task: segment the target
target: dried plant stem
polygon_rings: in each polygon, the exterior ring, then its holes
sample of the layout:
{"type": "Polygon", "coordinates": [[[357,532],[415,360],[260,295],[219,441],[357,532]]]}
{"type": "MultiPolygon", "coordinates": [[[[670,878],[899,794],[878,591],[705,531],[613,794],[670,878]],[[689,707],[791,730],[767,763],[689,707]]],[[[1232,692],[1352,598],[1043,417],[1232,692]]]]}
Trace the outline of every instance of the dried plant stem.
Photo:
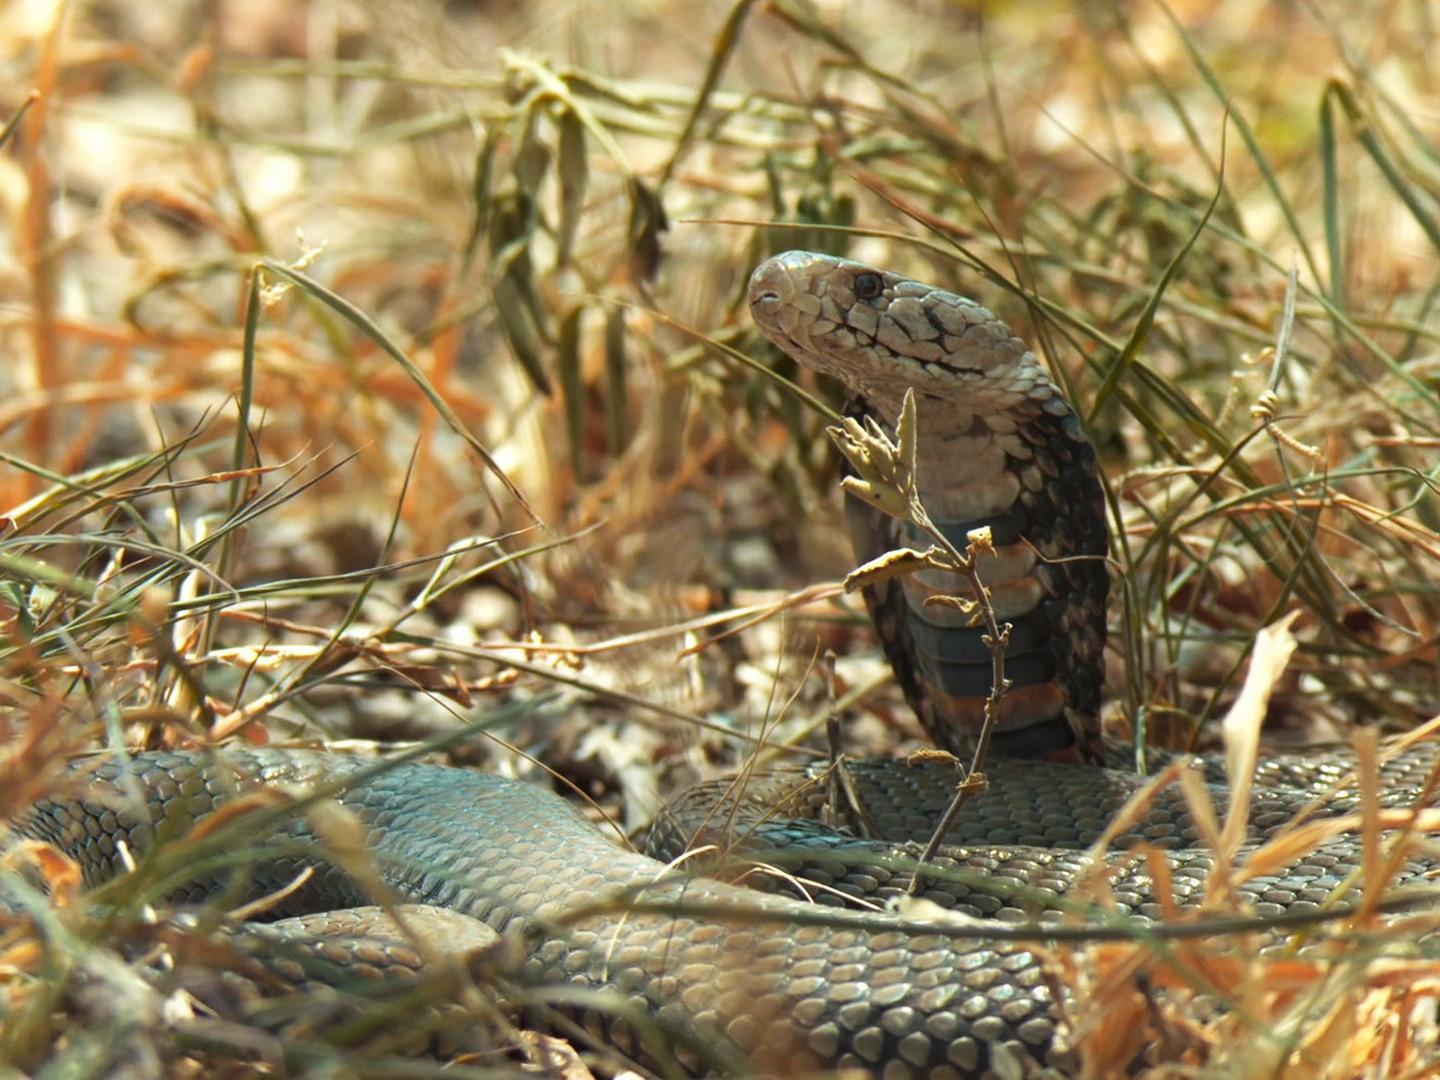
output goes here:
{"type": "Polygon", "coordinates": [[[990,529],[984,526],[967,533],[967,547],[962,554],[934,523],[921,501],[916,475],[917,413],[913,389],[906,389],[893,439],[872,419],[866,416],[864,424],[852,418],[827,431],[855,472],[841,483],[846,492],[892,517],[910,524],[930,538],[933,546],[921,553],[908,548],[888,552],[846,576],[847,591],[927,568],[967,577],[973,597],[934,595],[924,601],[930,606],[953,608],[969,616],[971,625],[984,624],[983,642],[992,657],[992,686],[984,706],[983,721],[968,770],[963,765],[955,794],[925,848],[909,890],[913,895],[923,887],[923,865],[933,858],[964,802],[985,790],[984,764],[998,719],[1000,703],[1008,687],[1004,671],[1004,655],[1012,625],[998,623],[990,596],[976,568],[981,554],[995,555],[990,529]]]}

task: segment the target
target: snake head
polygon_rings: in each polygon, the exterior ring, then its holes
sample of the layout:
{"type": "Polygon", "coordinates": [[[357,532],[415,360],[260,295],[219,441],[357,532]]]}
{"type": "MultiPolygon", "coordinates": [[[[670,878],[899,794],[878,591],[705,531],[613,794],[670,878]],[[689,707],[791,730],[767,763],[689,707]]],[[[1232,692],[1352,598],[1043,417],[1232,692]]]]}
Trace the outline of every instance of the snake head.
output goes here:
{"type": "Polygon", "coordinates": [[[1056,390],[1034,356],[1000,319],[975,302],[935,287],[853,261],[814,252],[790,251],[771,257],[759,265],[750,278],[747,300],[755,323],[769,339],[804,366],[839,378],[850,391],[869,401],[893,422],[905,387],[913,385],[919,394],[1002,410],[1051,397],[1056,390]]]}

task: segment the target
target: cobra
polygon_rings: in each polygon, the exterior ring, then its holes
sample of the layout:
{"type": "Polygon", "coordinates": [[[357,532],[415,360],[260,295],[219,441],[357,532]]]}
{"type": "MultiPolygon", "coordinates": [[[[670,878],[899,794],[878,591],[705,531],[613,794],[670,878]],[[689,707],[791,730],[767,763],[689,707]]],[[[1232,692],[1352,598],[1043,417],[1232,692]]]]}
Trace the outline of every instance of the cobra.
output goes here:
{"type": "MultiPolygon", "coordinates": [[[[990,311],[963,297],[860,264],[806,252],[788,252],[764,262],[752,276],[749,292],[751,315],[765,334],[803,365],[838,378],[850,392],[847,415],[873,418],[893,432],[906,389],[915,390],[921,435],[916,462],[919,494],[931,518],[957,549],[964,550],[968,530],[989,526],[998,555],[984,565],[996,617],[1012,624],[1006,658],[1007,691],[991,748],[1002,756],[1101,758],[1094,733],[1100,700],[1109,584],[1104,503],[1093,450],[1072,410],[1029,349],[990,311]]],[[[990,652],[965,612],[924,604],[934,594],[966,595],[970,584],[959,575],[925,570],[865,591],[883,649],[927,734],[942,748],[961,753],[978,735],[991,678],[990,652]]],[[[904,545],[924,550],[932,541],[855,498],[845,505],[855,554],[863,562],[904,545]]]]}
{"type": "MultiPolygon", "coordinates": [[[[335,945],[370,969],[399,968],[410,930],[469,946],[453,920],[481,922],[523,945],[514,979],[531,988],[567,991],[568,1014],[582,1028],[660,1071],[793,1073],[848,1066],[888,1078],[1072,1071],[1077,1065],[1063,1023],[1066,1005],[1024,941],[842,905],[898,895],[914,866],[900,842],[926,837],[954,782],[948,766],[887,761],[849,764],[855,799],[890,840],[858,839],[817,822],[822,796],[818,770],[778,769],[740,786],[705,786],[679,801],[656,825],[650,852],[665,857],[695,839],[703,822],[722,820],[744,838],[733,858],[782,867],[833,909],[684,873],[617,845],[551,792],[467,770],[406,763],[385,771],[349,756],[302,750],[155,752],[77,763],[55,792],[10,823],[14,835],[50,840],[78,860],[92,885],[120,872],[120,844],[143,852],[161,825],[200,822],[237,795],[266,784],[340,784],[336,798],[367,826],[366,847],[381,882],[411,906],[408,932],[382,922],[335,945]],[[652,1016],[661,1039],[632,1021],[652,1016]]],[[[934,518],[957,539],[978,523],[990,524],[1001,554],[989,571],[1001,617],[1015,625],[1006,669],[1014,680],[995,749],[1005,756],[1094,758],[1107,589],[1105,519],[1093,454],[1071,410],[1030,351],[984,307],[915,280],[825,255],[792,251],[764,262],[750,279],[750,309],[763,332],[803,364],[842,380],[852,396],[850,411],[892,426],[906,388],[915,388],[920,412],[920,491],[934,518]]],[[[969,804],[927,879],[927,898],[1039,938],[1088,862],[1086,851],[1143,779],[1090,765],[999,757],[988,766],[990,790],[969,804]]],[[[961,749],[973,738],[991,667],[974,630],[930,615],[922,600],[959,583],[937,576],[886,585],[867,597],[884,650],[922,723],[940,745],[961,749]]],[[[1259,915],[1309,911],[1344,897],[1364,859],[1358,839],[1346,833],[1238,887],[1259,915]]],[[[1298,808],[1323,792],[1326,815],[1357,810],[1356,794],[1332,789],[1351,763],[1334,757],[1270,759],[1258,770],[1246,851],[1275,834],[1298,808]]],[[[1203,893],[1214,859],[1179,790],[1163,789],[1112,843],[1142,838],[1164,848],[1174,902],[1189,905],[1203,893]]],[[[1143,865],[1115,859],[1109,886],[1121,911],[1158,919],[1163,906],[1143,865]]],[[[290,908],[315,911],[363,904],[366,891],[345,875],[327,870],[290,896],[290,908]]],[[[1382,803],[1403,808],[1424,784],[1434,753],[1418,747],[1385,762],[1382,803]]],[[[847,510],[858,557],[867,558],[906,538],[889,522],[853,505],[847,510]]],[[[261,891],[292,881],[297,864],[289,858],[257,865],[253,885],[261,891]]],[[[1440,869],[1433,856],[1415,856],[1393,878],[1402,887],[1440,869]]],[[[259,931],[262,942],[314,932],[314,922],[259,931]]],[[[314,842],[298,815],[280,829],[291,842],[314,842]]]]}

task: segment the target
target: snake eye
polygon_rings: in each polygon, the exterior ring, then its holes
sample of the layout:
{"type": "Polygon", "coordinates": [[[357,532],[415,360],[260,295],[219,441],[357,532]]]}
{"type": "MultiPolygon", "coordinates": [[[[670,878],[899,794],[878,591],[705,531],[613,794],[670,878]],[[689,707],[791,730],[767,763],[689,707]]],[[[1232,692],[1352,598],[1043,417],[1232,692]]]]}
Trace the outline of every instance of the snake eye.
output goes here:
{"type": "Polygon", "coordinates": [[[880,296],[883,291],[883,283],[879,274],[867,271],[857,274],[853,281],[853,290],[856,297],[861,300],[871,300],[880,296]]]}

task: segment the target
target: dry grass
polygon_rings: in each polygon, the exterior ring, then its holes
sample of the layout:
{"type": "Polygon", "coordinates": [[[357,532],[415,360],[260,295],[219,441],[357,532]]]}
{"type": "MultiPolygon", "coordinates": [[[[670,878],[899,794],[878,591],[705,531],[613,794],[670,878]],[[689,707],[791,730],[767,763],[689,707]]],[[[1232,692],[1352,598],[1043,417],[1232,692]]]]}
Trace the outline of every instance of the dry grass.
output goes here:
{"type": "MultiPolygon", "coordinates": [[[[685,780],[734,767],[762,736],[783,745],[812,734],[825,709],[816,649],[836,648],[845,687],[869,686],[876,671],[854,608],[782,605],[783,595],[846,571],[824,416],[786,388],[796,369],[760,343],[739,302],[750,266],[789,246],[844,251],[977,296],[1034,344],[1081,407],[1109,475],[1119,574],[1110,724],[1170,746],[1201,745],[1231,699],[1256,629],[1297,608],[1298,652],[1269,702],[1270,731],[1283,740],[1343,738],[1356,721],[1402,730],[1435,711],[1439,541],[1436,257],[1440,255],[1432,4],[1414,3],[1012,5],[773,3],[751,4],[226,3],[146,16],[141,5],[92,0],[4,11],[4,114],[21,116],[0,158],[6,240],[0,305],[0,819],[47,788],[67,753],[85,746],[435,737],[558,682],[569,707],[513,716],[493,729],[634,824],[685,780]],[[784,616],[724,634],[772,607],[784,616]]],[[[0,1051],[22,1068],[102,1069],[119,1031],[177,1075],[236,1049],[169,1038],[157,999],[122,1017],[71,991],[88,980],[138,993],[103,948],[113,925],[94,913],[46,931],[63,949],[0,936],[8,1012],[0,1051]],[[77,1008],[92,1034],[65,1033],[77,1008]]],[[[1312,995],[1294,1023],[1295,1075],[1414,1075],[1424,1044],[1353,1016],[1435,998],[1433,963],[1398,976],[1379,959],[1346,969],[1345,996],[1312,995]]],[[[1160,1005],[1177,1061],[1223,1068],[1237,1016],[1276,1026],[1291,1014],[1239,1009],[1217,1019],[1175,1015],[1177,996],[1160,1005]]],[[[889,749],[914,731],[890,690],[866,696],[856,746],[889,749]]],[[[397,1065],[358,1042],[284,1051],[380,1074],[397,1065]]],[[[477,734],[447,752],[528,776],[529,762],[477,734]]]]}

